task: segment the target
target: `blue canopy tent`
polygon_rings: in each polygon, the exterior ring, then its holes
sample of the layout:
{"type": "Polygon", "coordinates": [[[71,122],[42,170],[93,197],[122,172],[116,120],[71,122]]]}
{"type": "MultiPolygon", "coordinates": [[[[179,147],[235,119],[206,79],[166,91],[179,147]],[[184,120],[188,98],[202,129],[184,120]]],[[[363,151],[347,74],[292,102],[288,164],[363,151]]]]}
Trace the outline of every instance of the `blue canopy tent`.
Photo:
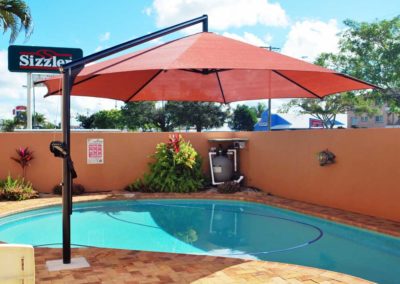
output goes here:
{"type": "MultiPolygon", "coordinates": [[[[279,115],[277,114],[271,114],[271,129],[284,129],[289,128],[292,124],[279,115]]],[[[266,110],[262,113],[260,121],[256,123],[254,127],[254,131],[268,131],[268,110],[266,110]]]]}

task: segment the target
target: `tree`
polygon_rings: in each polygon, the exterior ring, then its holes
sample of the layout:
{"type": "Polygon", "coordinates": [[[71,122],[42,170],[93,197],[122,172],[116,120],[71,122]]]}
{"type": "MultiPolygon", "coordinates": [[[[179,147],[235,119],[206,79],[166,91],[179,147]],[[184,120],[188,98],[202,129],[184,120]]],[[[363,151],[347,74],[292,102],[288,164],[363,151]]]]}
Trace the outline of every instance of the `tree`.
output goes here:
{"type": "Polygon", "coordinates": [[[0,27],[4,33],[10,30],[10,44],[15,41],[20,31],[23,30],[25,31],[25,37],[28,38],[31,34],[33,30],[33,24],[32,19],[29,8],[25,2],[21,0],[0,0],[0,27]]]}
{"type": "Polygon", "coordinates": [[[52,123],[47,121],[47,119],[44,114],[39,113],[35,112],[32,119],[33,121],[33,128],[48,129],[53,129],[58,128],[56,125],[52,123]]]}
{"type": "Polygon", "coordinates": [[[165,107],[166,111],[170,114],[171,122],[175,127],[182,126],[188,128],[195,127],[197,132],[201,132],[202,130],[207,129],[219,127],[223,126],[225,121],[227,118],[227,112],[223,110],[223,108],[221,104],[212,103],[208,102],[168,102],[165,107]]]}
{"type": "Polygon", "coordinates": [[[253,106],[252,108],[255,113],[257,118],[261,118],[263,112],[267,110],[267,108],[265,104],[260,102],[256,105],[258,106],[253,106]]]}
{"type": "Polygon", "coordinates": [[[76,119],[79,123],[80,121],[80,126],[85,129],[93,129],[94,127],[93,123],[94,121],[94,115],[86,116],[81,114],[77,114],[76,119]]]}
{"type": "Polygon", "coordinates": [[[252,108],[246,105],[238,105],[234,111],[231,119],[229,123],[229,126],[233,129],[237,131],[252,131],[254,130],[254,126],[257,121],[257,118],[256,111],[252,108]]]}
{"type": "Polygon", "coordinates": [[[89,116],[82,115],[78,115],[76,119],[80,122],[82,127],[88,129],[96,128],[97,129],[122,129],[124,126],[122,115],[120,110],[113,109],[115,110],[102,110],[93,114],[89,116]]]}
{"type": "Polygon", "coordinates": [[[173,114],[168,107],[162,107],[160,108],[154,108],[151,114],[151,121],[154,126],[159,129],[163,132],[169,132],[174,130],[175,126],[173,120],[173,114]]]}
{"type": "Polygon", "coordinates": [[[1,125],[1,131],[6,132],[13,132],[16,126],[15,124],[15,120],[13,119],[3,119],[1,125]]]}
{"type": "Polygon", "coordinates": [[[351,92],[342,94],[329,96],[324,98],[324,100],[316,99],[295,99],[282,106],[279,112],[287,113],[290,109],[295,108],[299,114],[308,114],[322,121],[324,128],[333,128],[335,125],[335,121],[338,114],[341,114],[351,110],[358,114],[367,113],[365,114],[372,115],[378,111],[371,103],[371,102],[364,97],[351,92]]]}
{"type": "Polygon", "coordinates": [[[298,108],[300,113],[310,114],[319,119],[322,119],[326,127],[332,127],[337,114],[351,110],[359,114],[365,113],[370,116],[378,112],[378,106],[387,103],[392,113],[400,113],[400,74],[398,71],[400,67],[400,17],[398,16],[390,20],[386,20],[369,23],[364,22],[360,23],[350,20],[345,20],[344,23],[347,27],[340,37],[338,54],[328,53],[322,53],[317,59],[315,63],[335,70],[380,86],[382,89],[354,92],[326,97],[323,101],[315,100],[305,100],[297,99],[282,107],[280,111],[285,112],[294,107],[298,108]]]}
{"type": "Polygon", "coordinates": [[[155,102],[128,102],[121,108],[121,112],[124,125],[131,130],[143,129],[144,130],[149,130],[154,127],[154,125],[151,119],[153,113],[155,109],[155,102]]]}
{"type": "Polygon", "coordinates": [[[380,86],[383,90],[376,90],[367,94],[372,97],[377,104],[388,103],[392,111],[400,113],[400,74],[398,71],[400,67],[400,15],[390,20],[384,20],[371,23],[361,22],[361,23],[350,20],[343,21],[347,28],[341,35],[339,46],[340,49],[339,54],[321,54],[321,61],[328,63],[333,63],[337,70],[380,86]]]}
{"type": "Polygon", "coordinates": [[[121,110],[113,109],[111,110],[102,110],[94,114],[94,119],[93,124],[95,128],[102,129],[122,129],[124,126],[121,110]]]}
{"type": "MultiPolygon", "coordinates": [[[[12,119],[6,119],[2,121],[2,125],[1,130],[5,132],[11,132],[15,130],[13,129],[20,128],[26,128],[27,119],[26,112],[22,112],[17,116],[16,116],[12,119]]],[[[47,121],[46,117],[43,114],[39,113],[35,113],[33,116],[33,128],[52,129],[57,128],[55,125],[47,121]]]]}

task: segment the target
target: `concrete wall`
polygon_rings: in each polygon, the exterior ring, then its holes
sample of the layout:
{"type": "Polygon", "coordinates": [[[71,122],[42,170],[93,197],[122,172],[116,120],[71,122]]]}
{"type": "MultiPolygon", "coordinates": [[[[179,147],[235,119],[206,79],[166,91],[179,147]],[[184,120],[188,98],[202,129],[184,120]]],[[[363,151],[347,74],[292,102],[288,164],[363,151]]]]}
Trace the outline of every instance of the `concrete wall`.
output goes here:
{"type": "MultiPolygon", "coordinates": [[[[168,141],[169,133],[134,133],[86,132],[79,132],[71,134],[71,145],[72,157],[78,177],[74,182],[83,184],[88,192],[100,191],[121,190],[127,185],[143,175],[148,169],[148,164],[151,160],[149,156],[153,154],[158,143],[168,141]],[[104,164],[87,164],[87,138],[104,138],[104,164]]],[[[5,178],[9,173],[13,176],[23,175],[20,166],[9,157],[17,156],[15,152],[16,148],[29,146],[34,152],[34,159],[27,170],[27,179],[32,182],[36,189],[41,192],[50,193],[55,185],[59,184],[62,178],[62,160],[53,156],[49,150],[49,143],[54,140],[62,140],[60,133],[50,133],[41,132],[37,133],[0,133],[0,179],[5,178]]],[[[208,138],[232,137],[232,133],[186,133],[181,136],[191,142],[204,159],[204,171],[208,170],[206,159],[209,147],[208,138]]]]}
{"type": "MultiPolygon", "coordinates": [[[[269,133],[251,132],[227,133],[186,133],[182,134],[186,140],[190,140],[204,158],[204,169],[208,170],[207,152],[210,145],[207,140],[211,138],[238,137],[250,138],[245,150],[241,150],[241,164],[248,185],[257,187],[267,192],[284,197],[385,218],[400,221],[400,146],[400,129],[366,129],[338,130],[282,131],[269,133]],[[318,162],[316,153],[327,148],[336,154],[337,164],[321,167],[318,162]]],[[[72,134],[72,156],[79,176],[76,182],[84,185],[88,191],[120,190],[147,171],[147,165],[157,143],[167,141],[169,133],[104,133],[88,132],[72,134]],[[101,165],[86,165],[86,142],[87,138],[103,138],[105,146],[105,163],[101,165]]],[[[51,140],[61,140],[59,133],[0,133],[0,179],[11,173],[14,177],[22,173],[19,167],[9,156],[15,155],[15,148],[29,146],[35,153],[35,158],[27,171],[27,179],[31,181],[37,189],[43,192],[51,192],[53,186],[61,182],[61,159],[54,158],[47,148],[51,140]]]]}
{"type": "Polygon", "coordinates": [[[400,221],[400,129],[365,129],[343,130],[338,130],[290,131],[284,131],[269,133],[237,133],[238,136],[250,138],[248,148],[243,152],[242,159],[243,169],[248,179],[248,183],[273,194],[308,202],[385,218],[400,221]],[[336,156],[336,163],[321,167],[318,162],[317,157],[318,152],[326,149],[332,151],[336,156]]]}

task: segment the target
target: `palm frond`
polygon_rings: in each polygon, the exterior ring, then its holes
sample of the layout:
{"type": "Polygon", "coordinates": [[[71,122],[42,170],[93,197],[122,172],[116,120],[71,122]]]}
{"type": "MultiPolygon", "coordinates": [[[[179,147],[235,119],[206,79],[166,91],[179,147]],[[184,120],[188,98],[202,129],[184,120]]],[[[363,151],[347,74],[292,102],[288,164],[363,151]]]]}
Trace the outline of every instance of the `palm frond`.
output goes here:
{"type": "Polygon", "coordinates": [[[28,39],[33,31],[33,24],[32,19],[29,8],[25,2],[21,0],[0,0],[0,26],[3,30],[3,34],[10,30],[10,43],[13,43],[16,39],[19,33],[23,30],[25,31],[25,38],[28,39]]]}

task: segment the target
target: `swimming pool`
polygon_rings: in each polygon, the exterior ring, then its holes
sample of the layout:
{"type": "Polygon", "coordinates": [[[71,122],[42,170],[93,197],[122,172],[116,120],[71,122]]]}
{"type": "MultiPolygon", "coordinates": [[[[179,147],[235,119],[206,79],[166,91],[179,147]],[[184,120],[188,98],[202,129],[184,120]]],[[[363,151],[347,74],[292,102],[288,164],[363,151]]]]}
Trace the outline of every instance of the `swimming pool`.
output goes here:
{"type": "MultiPolygon", "coordinates": [[[[203,254],[277,261],[316,267],[346,273],[382,283],[398,283],[398,268],[400,264],[400,239],[336,223],[286,210],[251,202],[200,200],[128,200],[84,203],[75,204],[72,219],[72,243],[76,246],[88,246],[178,253],[203,254]]],[[[35,246],[60,247],[62,234],[61,207],[55,206],[13,215],[0,219],[0,241],[31,244],[35,246]]]]}

